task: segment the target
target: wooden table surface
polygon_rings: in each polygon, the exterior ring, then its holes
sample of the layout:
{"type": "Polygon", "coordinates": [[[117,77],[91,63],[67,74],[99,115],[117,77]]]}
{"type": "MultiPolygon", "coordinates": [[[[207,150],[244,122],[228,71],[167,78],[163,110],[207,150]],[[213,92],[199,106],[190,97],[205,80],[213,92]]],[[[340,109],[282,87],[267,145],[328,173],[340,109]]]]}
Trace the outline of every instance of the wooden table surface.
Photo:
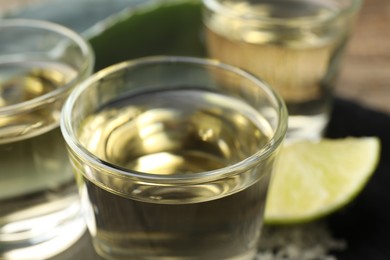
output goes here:
{"type": "Polygon", "coordinates": [[[341,75],[336,91],[336,95],[359,101],[364,104],[370,107],[390,114],[390,0],[365,0],[363,5],[354,30],[354,34],[349,43],[345,59],[342,66],[341,75]]]}
{"type": "MultiPolygon", "coordinates": [[[[350,41],[347,50],[345,58],[343,62],[339,81],[335,91],[335,95],[360,102],[366,106],[390,114],[390,0],[365,0],[356,23],[353,36],[350,41]]],[[[21,6],[26,3],[42,1],[43,0],[0,0],[0,11],[21,6]]]]}

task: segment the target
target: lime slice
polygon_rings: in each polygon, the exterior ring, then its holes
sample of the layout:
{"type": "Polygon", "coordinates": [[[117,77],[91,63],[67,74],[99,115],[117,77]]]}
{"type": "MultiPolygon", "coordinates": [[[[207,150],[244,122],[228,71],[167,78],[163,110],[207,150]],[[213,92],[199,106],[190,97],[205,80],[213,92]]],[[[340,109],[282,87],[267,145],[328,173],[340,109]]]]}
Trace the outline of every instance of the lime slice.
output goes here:
{"type": "Polygon", "coordinates": [[[265,217],[266,223],[275,224],[286,224],[304,222],[322,217],[340,208],[353,200],[364,187],[376,168],[380,155],[380,141],[377,137],[355,138],[350,137],[343,139],[324,139],[318,142],[303,141],[287,145],[282,149],[278,163],[275,170],[268,195],[265,217]]]}

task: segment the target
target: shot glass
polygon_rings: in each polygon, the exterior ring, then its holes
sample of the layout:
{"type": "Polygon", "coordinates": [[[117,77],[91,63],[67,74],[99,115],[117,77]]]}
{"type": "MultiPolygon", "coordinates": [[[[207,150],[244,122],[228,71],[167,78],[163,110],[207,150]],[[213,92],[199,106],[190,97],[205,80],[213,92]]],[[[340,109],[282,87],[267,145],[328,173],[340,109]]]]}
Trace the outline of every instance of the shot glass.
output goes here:
{"type": "Polygon", "coordinates": [[[254,1],[246,0],[203,0],[203,19],[205,27],[205,39],[208,52],[210,57],[244,69],[253,73],[275,88],[285,101],[289,114],[287,139],[291,140],[304,139],[317,139],[323,136],[325,130],[330,117],[333,91],[345,47],[352,30],[354,21],[361,4],[361,0],[277,0],[273,1],[263,0],[254,1]]]}
{"type": "Polygon", "coordinates": [[[248,259],[254,256],[260,233],[268,185],[276,156],[287,130],[287,114],[283,101],[265,84],[255,77],[235,67],[204,59],[185,57],[163,57],[144,58],[114,65],[93,75],[73,91],[64,107],[61,122],[61,128],[67,144],[70,158],[76,174],[83,206],[93,244],[98,254],[107,259],[248,259]]]}
{"type": "Polygon", "coordinates": [[[44,259],[59,253],[77,240],[86,229],[85,221],[82,216],[77,189],[59,126],[62,106],[70,91],[81,81],[91,74],[94,57],[90,47],[79,35],[59,25],[37,20],[1,20],[0,25],[0,259],[44,259]]]}

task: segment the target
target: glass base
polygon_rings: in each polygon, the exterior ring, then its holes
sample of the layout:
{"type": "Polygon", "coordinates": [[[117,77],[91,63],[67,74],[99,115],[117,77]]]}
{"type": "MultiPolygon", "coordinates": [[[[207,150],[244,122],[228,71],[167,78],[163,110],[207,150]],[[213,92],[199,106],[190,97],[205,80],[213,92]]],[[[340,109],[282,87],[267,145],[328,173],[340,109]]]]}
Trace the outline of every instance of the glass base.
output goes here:
{"type": "Polygon", "coordinates": [[[9,260],[13,260],[46,259],[58,254],[68,248],[82,236],[86,229],[85,221],[81,213],[79,201],[77,197],[72,196],[62,200],[58,200],[21,211],[0,218],[0,259],[9,260]]]}
{"type": "Polygon", "coordinates": [[[327,124],[329,120],[329,115],[325,114],[313,115],[289,115],[288,124],[288,129],[286,138],[286,142],[291,142],[303,140],[318,140],[322,138],[327,124]]]}
{"type": "Polygon", "coordinates": [[[257,249],[247,251],[242,254],[226,258],[226,256],[221,256],[213,255],[211,256],[203,255],[200,251],[198,255],[190,255],[182,256],[174,254],[170,254],[169,251],[162,252],[162,251],[157,252],[153,252],[153,250],[141,250],[137,249],[134,252],[134,248],[129,248],[126,250],[121,249],[113,248],[109,246],[100,244],[96,239],[93,244],[95,251],[98,255],[104,259],[110,260],[121,259],[142,259],[165,260],[178,260],[201,259],[218,259],[241,260],[256,260],[257,249]]]}

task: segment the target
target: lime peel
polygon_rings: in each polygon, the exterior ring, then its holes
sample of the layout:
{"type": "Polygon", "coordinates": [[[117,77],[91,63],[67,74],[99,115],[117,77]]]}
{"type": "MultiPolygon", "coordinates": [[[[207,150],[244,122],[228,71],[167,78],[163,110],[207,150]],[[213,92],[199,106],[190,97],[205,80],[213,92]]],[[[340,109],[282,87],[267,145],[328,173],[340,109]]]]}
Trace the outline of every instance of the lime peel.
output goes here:
{"type": "Polygon", "coordinates": [[[354,199],[364,187],[374,172],[379,161],[380,153],[380,140],[375,137],[354,138],[350,137],[342,139],[324,139],[318,142],[303,141],[285,145],[282,150],[272,180],[268,196],[265,215],[265,222],[271,224],[288,224],[305,222],[319,218],[329,214],[346,205],[354,199]]]}

